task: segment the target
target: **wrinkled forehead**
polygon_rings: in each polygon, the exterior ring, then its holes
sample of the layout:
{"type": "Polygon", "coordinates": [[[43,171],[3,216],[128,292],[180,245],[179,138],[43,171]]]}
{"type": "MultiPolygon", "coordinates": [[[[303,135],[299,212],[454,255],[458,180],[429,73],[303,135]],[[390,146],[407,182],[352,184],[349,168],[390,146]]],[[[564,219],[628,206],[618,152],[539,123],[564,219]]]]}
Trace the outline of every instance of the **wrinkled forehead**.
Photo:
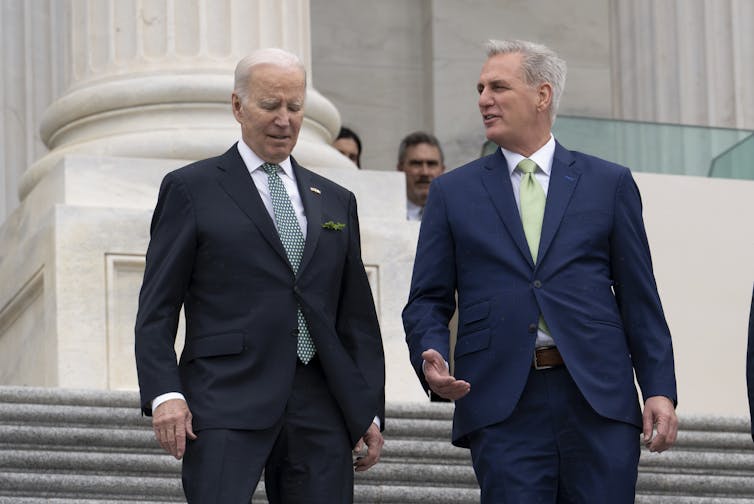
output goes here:
{"type": "Polygon", "coordinates": [[[249,79],[248,87],[252,94],[258,97],[263,96],[284,96],[289,99],[297,98],[302,100],[306,93],[305,73],[296,67],[284,66],[268,64],[259,64],[254,67],[249,79]]]}

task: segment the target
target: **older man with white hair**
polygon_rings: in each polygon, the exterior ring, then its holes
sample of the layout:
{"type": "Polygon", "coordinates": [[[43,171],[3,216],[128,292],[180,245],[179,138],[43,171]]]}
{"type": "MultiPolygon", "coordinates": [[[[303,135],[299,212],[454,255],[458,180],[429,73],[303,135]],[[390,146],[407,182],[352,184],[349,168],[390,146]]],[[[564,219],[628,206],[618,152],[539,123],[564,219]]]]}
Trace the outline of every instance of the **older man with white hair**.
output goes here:
{"type": "Polygon", "coordinates": [[[264,469],[266,495],[271,503],[351,503],[353,499],[353,470],[365,471],[378,461],[383,443],[384,411],[384,355],[376,313],[361,255],[356,202],[353,193],[302,167],[291,155],[303,122],[307,75],[298,57],[281,49],[262,49],[241,60],[236,68],[232,110],[241,127],[241,139],[221,156],[193,163],[168,174],[162,182],[154,214],[136,325],[136,357],[143,413],[153,416],[154,433],[164,449],[183,462],[183,484],[188,503],[248,504],[264,469]],[[185,346],[178,363],[173,349],[181,306],[186,316],[185,346]]]}

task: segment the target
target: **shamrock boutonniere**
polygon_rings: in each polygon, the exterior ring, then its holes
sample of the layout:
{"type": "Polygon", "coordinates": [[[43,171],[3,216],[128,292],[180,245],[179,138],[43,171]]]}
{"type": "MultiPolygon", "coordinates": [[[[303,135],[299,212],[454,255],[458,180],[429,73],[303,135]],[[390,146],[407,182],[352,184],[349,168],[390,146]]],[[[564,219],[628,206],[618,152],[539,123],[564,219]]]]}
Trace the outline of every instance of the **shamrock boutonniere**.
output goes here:
{"type": "Polygon", "coordinates": [[[327,229],[338,231],[342,231],[345,227],[345,223],[336,222],[330,220],[322,224],[322,228],[327,229]]]}

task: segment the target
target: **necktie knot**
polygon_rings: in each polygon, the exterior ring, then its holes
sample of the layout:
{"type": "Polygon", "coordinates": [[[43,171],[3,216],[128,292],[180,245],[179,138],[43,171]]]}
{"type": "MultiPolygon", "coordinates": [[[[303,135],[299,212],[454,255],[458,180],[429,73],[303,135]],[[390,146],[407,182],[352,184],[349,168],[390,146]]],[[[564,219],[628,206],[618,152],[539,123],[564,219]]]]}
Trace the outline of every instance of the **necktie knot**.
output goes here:
{"type": "Polygon", "coordinates": [[[269,175],[273,175],[277,173],[279,166],[278,164],[269,163],[265,163],[262,165],[262,169],[269,175]]]}
{"type": "Polygon", "coordinates": [[[525,158],[518,163],[517,167],[525,174],[533,174],[537,168],[537,164],[533,161],[531,159],[525,158]]]}

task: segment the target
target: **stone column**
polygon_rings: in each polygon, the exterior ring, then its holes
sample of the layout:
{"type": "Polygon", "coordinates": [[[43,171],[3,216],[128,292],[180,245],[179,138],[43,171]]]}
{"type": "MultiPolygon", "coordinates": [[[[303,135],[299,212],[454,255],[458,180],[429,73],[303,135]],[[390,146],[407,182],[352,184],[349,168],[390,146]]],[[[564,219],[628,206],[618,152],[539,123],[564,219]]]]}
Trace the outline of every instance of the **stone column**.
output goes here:
{"type": "MultiPolygon", "coordinates": [[[[125,157],[182,159],[191,160],[221,154],[239,137],[240,130],[231,112],[230,102],[235,64],[245,55],[260,47],[279,46],[298,54],[310,71],[309,0],[65,0],[58,23],[61,64],[57,66],[57,78],[66,90],[47,108],[41,122],[41,137],[51,151],[26,170],[18,192],[23,199],[45,174],[65,155],[76,153],[125,157]]],[[[321,165],[351,167],[328,145],[340,126],[340,117],[335,107],[312,87],[310,81],[307,96],[306,115],[299,144],[294,153],[302,164],[316,168],[321,165]]]]}
{"type": "Polygon", "coordinates": [[[754,34],[751,30],[751,21],[754,17],[754,4],[749,0],[636,0],[629,2],[612,0],[612,31],[614,96],[615,117],[645,121],[754,129],[754,95],[751,91],[751,83],[754,79],[754,34]]]}

